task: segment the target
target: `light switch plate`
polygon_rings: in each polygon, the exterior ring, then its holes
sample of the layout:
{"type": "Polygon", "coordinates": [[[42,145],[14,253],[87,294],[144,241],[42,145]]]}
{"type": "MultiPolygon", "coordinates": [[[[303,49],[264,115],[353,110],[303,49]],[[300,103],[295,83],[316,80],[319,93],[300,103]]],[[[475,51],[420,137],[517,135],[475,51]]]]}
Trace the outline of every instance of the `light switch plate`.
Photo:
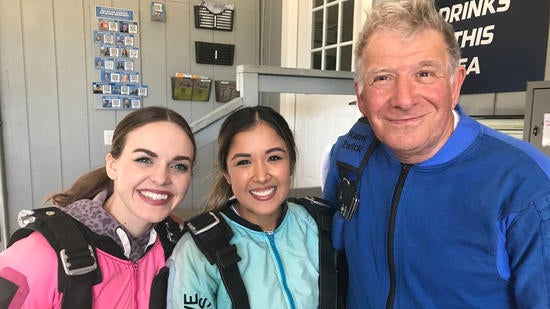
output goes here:
{"type": "Polygon", "coordinates": [[[113,130],[104,130],[104,144],[107,145],[111,145],[113,136],[113,130]]]}

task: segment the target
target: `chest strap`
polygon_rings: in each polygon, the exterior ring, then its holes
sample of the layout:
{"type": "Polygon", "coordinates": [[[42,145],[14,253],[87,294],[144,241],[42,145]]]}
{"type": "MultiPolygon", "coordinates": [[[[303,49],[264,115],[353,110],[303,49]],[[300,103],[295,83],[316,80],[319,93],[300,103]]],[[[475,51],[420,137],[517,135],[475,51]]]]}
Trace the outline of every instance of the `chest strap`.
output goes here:
{"type": "Polygon", "coordinates": [[[317,197],[307,196],[302,198],[288,198],[289,201],[302,205],[315,220],[318,228],[319,242],[319,309],[336,309],[345,308],[346,284],[347,269],[344,269],[345,265],[340,262],[344,259],[342,251],[338,251],[333,248],[331,240],[332,228],[332,220],[334,212],[334,208],[330,205],[328,201],[317,197]]]}
{"type": "Polygon", "coordinates": [[[233,236],[233,232],[225,220],[218,214],[214,212],[209,212],[200,214],[190,219],[186,223],[186,228],[191,234],[197,246],[206,257],[210,264],[216,265],[220,273],[223,282],[235,309],[249,309],[250,307],[247,292],[237,264],[241,259],[234,244],[230,244],[229,242],[233,236]]]}
{"type": "Polygon", "coordinates": [[[337,161],[336,164],[338,168],[340,181],[337,190],[337,196],[340,212],[343,218],[347,220],[351,219],[355,213],[359,204],[359,190],[358,185],[364,168],[368,162],[368,160],[380,142],[377,138],[374,138],[368,147],[364,147],[364,151],[357,154],[355,158],[361,161],[352,163],[343,161],[337,161]]]}
{"type": "Polygon", "coordinates": [[[61,308],[92,308],[92,286],[102,281],[101,273],[97,265],[97,260],[94,248],[87,241],[78,227],[76,222],[72,217],[56,207],[48,207],[31,210],[24,210],[19,213],[18,220],[21,227],[11,236],[8,247],[18,240],[30,235],[34,231],[38,231],[44,236],[56,253],[58,258],[58,290],[63,294],[61,308]]]}

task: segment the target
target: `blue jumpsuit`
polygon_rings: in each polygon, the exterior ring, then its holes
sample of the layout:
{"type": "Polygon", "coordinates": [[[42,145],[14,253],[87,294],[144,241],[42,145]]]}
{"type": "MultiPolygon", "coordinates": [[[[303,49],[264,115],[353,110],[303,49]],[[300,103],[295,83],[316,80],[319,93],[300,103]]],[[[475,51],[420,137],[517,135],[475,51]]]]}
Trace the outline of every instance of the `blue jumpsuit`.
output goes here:
{"type": "MultiPolygon", "coordinates": [[[[469,117],[458,107],[461,117],[457,127],[445,145],[430,160],[412,165],[403,165],[383,142],[375,148],[359,180],[359,208],[349,222],[339,216],[334,220],[333,231],[335,247],[344,247],[349,267],[349,290],[347,300],[347,308],[384,308],[387,304],[395,308],[550,308],[550,159],[529,144],[486,127],[469,117]]],[[[374,135],[368,123],[359,121],[346,135],[341,136],[332,148],[329,170],[325,184],[324,197],[336,206],[339,177],[336,161],[352,163],[360,161],[361,150],[370,145],[374,135]]]]}

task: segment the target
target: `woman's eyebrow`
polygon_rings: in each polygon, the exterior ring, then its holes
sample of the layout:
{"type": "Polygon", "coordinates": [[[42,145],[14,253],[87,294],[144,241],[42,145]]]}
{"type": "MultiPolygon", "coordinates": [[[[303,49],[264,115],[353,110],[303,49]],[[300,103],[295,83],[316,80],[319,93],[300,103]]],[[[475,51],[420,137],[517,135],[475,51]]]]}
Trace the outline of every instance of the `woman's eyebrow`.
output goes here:
{"type": "Polygon", "coordinates": [[[230,160],[233,160],[237,158],[247,158],[251,157],[251,155],[246,153],[237,153],[233,155],[230,160]]]}
{"type": "Polygon", "coordinates": [[[143,152],[152,157],[158,157],[158,155],[154,152],[147,149],[141,148],[137,148],[135,149],[134,149],[133,153],[139,152],[143,152]]]}

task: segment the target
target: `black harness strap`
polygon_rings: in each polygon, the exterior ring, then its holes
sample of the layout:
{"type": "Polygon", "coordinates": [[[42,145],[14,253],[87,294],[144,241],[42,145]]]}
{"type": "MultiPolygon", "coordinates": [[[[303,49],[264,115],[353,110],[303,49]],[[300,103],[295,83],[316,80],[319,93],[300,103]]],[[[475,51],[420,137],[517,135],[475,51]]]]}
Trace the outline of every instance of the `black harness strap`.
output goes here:
{"type": "Polygon", "coordinates": [[[83,236],[72,217],[55,207],[46,207],[20,213],[18,219],[22,228],[16,231],[10,239],[9,246],[18,240],[27,236],[34,231],[40,232],[47,240],[57,254],[58,258],[58,289],[63,294],[62,301],[62,308],[92,308],[92,286],[102,281],[101,273],[97,265],[96,253],[83,236]]]}
{"type": "Polygon", "coordinates": [[[359,166],[355,166],[341,161],[336,162],[338,169],[340,179],[337,191],[337,197],[341,214],[346,220],[350,220],[355,213],[359,204],[359,195],[357,187],[361,177],[363,170],[367,163],[369,158],[380,142],[376,137],[371,143],[361,160],[359,166]]]}
{"type": "Polygon", "coordinates": [[[249,309],[250,307],[247,292],[237,265],[240,258],[237,252],[236,246],[229,243],[233,235],[232,230],[221,216],[213,212],[199,214],[186,222],[186,228],[191,234],[197,246],[206,257],[210,264],[215,264],[219,270],[225,287],[227,290],[235,309],[249,309]]]}
{"type": "MultiPolygon", "coordinates": [[[[161,222],[155,225],[155,229],[160,240],[164,250],[165,258],[168,259],[178,241],[183,235],[185,232],[183,225],[179,223],[170,216],[161,222]]],[[[167,288],[168,284],[169,270],[167,266],[163,266],[152,280],[151,291],[149,302],[149,308],[155,309],[158,308],[167,308],[167,288]]]]}
{"type": "Polygon", "coordinates": [[[339,279],[339,275],[347,274],[344,272],[340,272],[338,268],[339,264],[337,262],[339,252],[333,248],[331,239],[332,229],[332,218],[334,213],[334,209],[326,200],[316,197],[307,197],[301,198],[290,198],[289,201],[302,205],[306,208],[309,213],[317,222],[319,233],[319,309],[325,309],[343,308],[345,294],[339,279]]]}
{"type": "Polygon", "coordinates": [[[169,258],[175,246],[179,240],[185,232],[184,226],[175,220],[169,215],[167,218],[155,225],[155,230],[161,243],[164,250],[165,260],[169,258]]]}

